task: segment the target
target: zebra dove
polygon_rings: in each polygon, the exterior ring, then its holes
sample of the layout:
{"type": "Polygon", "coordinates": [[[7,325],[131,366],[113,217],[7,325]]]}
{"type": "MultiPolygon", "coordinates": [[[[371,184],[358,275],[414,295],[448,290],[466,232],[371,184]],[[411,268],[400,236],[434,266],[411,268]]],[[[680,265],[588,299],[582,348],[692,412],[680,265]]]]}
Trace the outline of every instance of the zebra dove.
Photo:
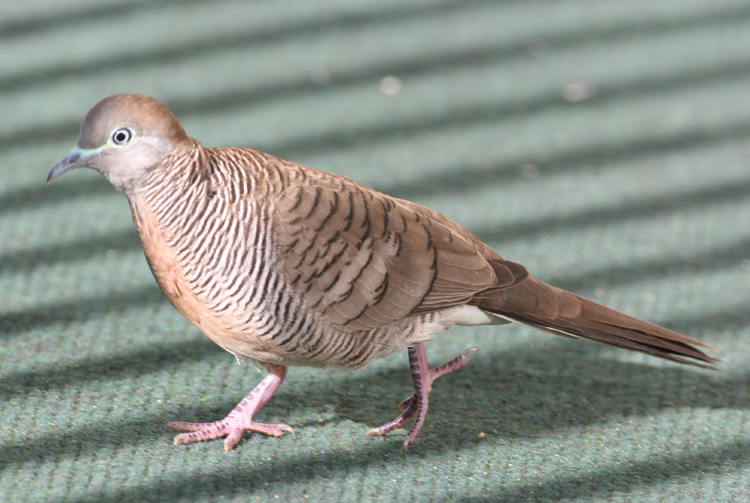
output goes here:
{"type": "Polygon", "coordinates": [[[254,150],[239,148],[207,148],[188,136],[174,115],[161,103],[144,95],[124,94],[107,97],[92,108],[83,121],[77,145],[49,172],[47,182],[73,169],[86,166],[100,172],[127,197],[148,264],[158,284],[170,303],[193,325],[240,361],[251,360],[264,367],[269,373],[224,419],[210,423],[173,422],[167,426],[188,432],[176,435],[175,444],[225,437],[225,450],[233,449],[246,429],[274,436],[294,431],[289,425],[255,423],[255,415],[283,383],[288,366],[356,368],[407,347],[414,393],[400,404],[402,412],[395,420],[367,432],[381,436],[414,420],[403,443],[406,449],[424,424],[433,380],[468,363],[472,348],[440,367],[429,369],[423,342],[454,325],[478,325],[514,322],[555,334],[597,341],[681,362],[711,368],[719,361],[698,348],[714,349],[700,341],[608,308],[532,278],[523,266],[502,258],[470,232],[444,216],[418,204],[388,196],[342,176],[294,164],[254,150]]]}

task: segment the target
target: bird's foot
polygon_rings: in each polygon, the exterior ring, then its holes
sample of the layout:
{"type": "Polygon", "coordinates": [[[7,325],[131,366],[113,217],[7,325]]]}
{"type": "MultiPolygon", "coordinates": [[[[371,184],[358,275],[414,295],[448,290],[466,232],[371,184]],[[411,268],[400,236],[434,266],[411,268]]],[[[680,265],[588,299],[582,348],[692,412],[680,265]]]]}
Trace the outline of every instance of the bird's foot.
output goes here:
{"type": "Polygon", "coordinates": [[[286,424],[271,424],[257,423],[252,420],[255,414],[271,397],[282,383],[287,369],[280,365],[265,365],[270,373],[222,420],[207,423],[171,422],[165,425],[169,428],[188,431],[188,433],[181,433],[175,436],[174,441],[175,445],[214,439],[226,436],[224,443],[225,450],[231,450],[239,441],[245,430],[259,432],[271,436],[277,437],[282,436],[285,431],[295,433],[294,429],[286,424]]]}
{"type": "Polygon", "coordinates": [[[403,412],[394,420],[379,427],[368,430],[367,435],[383,435],[398,428],[403,427],[410,419],[416,415],[414,422],[408,432],[403,444],[405,449],[415,440],[425,420],[427,412],[432,383],[438,378],[469,363],[469,355],[479,348],[470,348],[454,359],[433,369],[429,370],[423,343],[419,343],[413,347],[409,348],[409,360],[415,390],[413,394],[398,405],[403,412]]]}
{"type": "Polygon", "coordinates": [[[185,430],[189,433],[182,433],[175,436],[174,441],[175,445],[184,444],[200,441],[209,440],[226,436],[224,443],[225,450],[231,450],[239,441],[244,431],[253,431],[276,437],[282,436],[285,431],[296,433],[291,426],[284,424],[269,424],[238,420],[230,415],[224,419],[216,422],[206,423],[170,422],[167,427],[179,430],[185,430]]]}

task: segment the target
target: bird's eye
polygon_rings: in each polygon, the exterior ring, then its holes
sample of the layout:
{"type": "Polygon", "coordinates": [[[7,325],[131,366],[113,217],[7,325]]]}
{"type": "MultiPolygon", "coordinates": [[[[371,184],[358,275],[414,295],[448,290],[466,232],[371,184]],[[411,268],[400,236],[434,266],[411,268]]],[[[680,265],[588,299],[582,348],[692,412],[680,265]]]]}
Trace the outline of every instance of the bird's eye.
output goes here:
{"type": "Polygon", "coordinates": [[[113,132],[111,137],[113,142],[118,145],[124,145],[128,143],[132,139],[133,135],[132,131],[127,128],[120,128],[113,132]]]}

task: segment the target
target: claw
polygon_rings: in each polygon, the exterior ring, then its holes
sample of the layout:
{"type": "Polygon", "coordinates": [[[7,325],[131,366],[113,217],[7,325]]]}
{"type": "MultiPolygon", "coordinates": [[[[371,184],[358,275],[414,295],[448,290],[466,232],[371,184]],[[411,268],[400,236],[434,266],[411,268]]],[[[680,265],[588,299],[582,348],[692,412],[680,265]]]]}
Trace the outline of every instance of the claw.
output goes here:
{"type": "Polygon", "coordinates": [[[297,433],[291,426],[284,424],[268,424],[253,422],[240,423],[231,414],[224,419],[211,423],[197,423],[175,422],[169,423],[167,427],[175,429],[188,431],[188,433],[180,433],[174,437],[174,445],[186,444],[198,441],[209,440],[226,436],[225,443],[225,450],[231,450],[239,441],[244,431],[253,431],[276,437],[282,436],[284,432],[297,433]]]}

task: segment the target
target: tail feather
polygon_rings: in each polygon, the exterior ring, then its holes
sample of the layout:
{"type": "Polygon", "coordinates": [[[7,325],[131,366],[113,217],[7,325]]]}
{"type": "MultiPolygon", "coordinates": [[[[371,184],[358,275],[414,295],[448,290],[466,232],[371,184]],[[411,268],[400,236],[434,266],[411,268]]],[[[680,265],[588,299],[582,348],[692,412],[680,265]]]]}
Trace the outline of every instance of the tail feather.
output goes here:
{"type": "Polygon", "coordinates": [[[475,298],[476,305],[485,311],[507,320],[556,334],[592,340],[695,366],[714,369],[719,360],[710,356],[699,348],[717,351],[705,343],[652,323],[641,320],[552,286],[530,277],[517,285],[492,295],[475,298]]]}

